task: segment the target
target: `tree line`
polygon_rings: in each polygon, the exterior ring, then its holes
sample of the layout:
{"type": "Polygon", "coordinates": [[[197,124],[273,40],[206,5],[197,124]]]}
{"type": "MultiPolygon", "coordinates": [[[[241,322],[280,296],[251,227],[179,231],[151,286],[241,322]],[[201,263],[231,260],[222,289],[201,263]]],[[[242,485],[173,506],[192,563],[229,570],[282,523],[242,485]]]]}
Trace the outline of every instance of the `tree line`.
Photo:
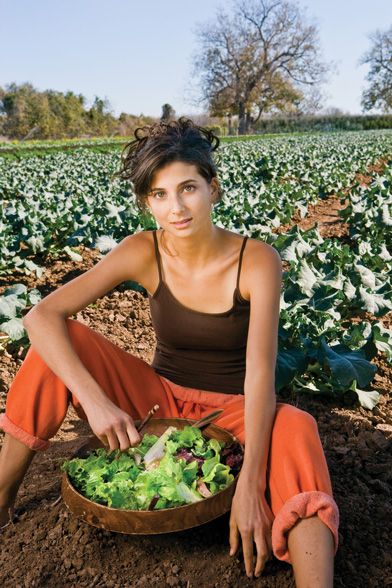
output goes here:
{"type": "Polygon", "coordinates": [[[109,101],[96,96],[91,106],[87,106],[87,100],[85,96],[69,91],[64,93],[52,90],[39,91],[30,83],[18,84],[12,83],[0,89],[0,135],[13,139],[57,139],[79,137],[111,136],[118,135],[129,136],[138,125],[145,124],[150,124],[155,118],[146,116],[134,116],[122,112],[117,119],[112,113],[109,101]]]}

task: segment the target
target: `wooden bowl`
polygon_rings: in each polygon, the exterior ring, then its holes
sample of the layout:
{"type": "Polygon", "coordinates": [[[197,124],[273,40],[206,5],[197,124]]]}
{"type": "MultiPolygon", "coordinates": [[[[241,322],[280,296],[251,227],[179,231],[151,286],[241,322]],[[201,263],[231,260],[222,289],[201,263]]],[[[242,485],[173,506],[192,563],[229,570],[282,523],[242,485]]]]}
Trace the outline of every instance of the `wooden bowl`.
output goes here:
{"type": "MultiPolygon", "coordinates": [[[[80,519],[95,527],[125,534],[138,535],[161,534],[185,530],[204,524],[228,512],[231,508],[231,504],[239,474],[236,475],[232,484],[208,498],[202,499],[198,502],[154,511],[121,509],[113,508],[96,503],[85,497],[76,490],[69,479],[67,472],[63,472],[62,481],[62,497],[68,509],[80,519]]],[[[186,425],[192,425],[196,420],[178,418],[153,418],[143,427],[142,435],[146,433],[153,434],[160,436],[169,426],[174,426],[181,430],[186,425]]],[[[203,436],[224,441],[229,444],[235,441],[241,448],[243,453],[244,448],[234,436],[228,431],[211,423],[202,429],[203,436]]],[[[95,449],[103,446],[99,439],[94,436],[75,453],[74,457],[86,457],[95,449]]],[[[141,420],[135,420],[135,425],[140,424],[141,420]]]]}

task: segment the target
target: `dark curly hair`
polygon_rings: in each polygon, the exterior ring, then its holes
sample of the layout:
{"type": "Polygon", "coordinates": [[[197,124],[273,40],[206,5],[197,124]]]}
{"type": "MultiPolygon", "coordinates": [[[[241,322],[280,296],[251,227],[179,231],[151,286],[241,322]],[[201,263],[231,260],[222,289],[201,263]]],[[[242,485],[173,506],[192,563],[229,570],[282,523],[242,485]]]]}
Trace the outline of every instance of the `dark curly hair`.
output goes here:
{"type": "MultiPolygon", "coordinates": [[[[159,169],[172,162],[179,161],[195,165],[200,175],[210,183],[213,177],[217,177],[216,167],[211,154],[219,147],[220,139],[210,130],[196,125],[190,118],[181,117],[177,120],[161,121],[148,126],[138,127],[134,132],[135,139],[127,143],[121,153],[121,169],[113,175],[125,181],[131,181],[136,198],[136,204],[141,212],[147,213],[146,200],[151,188],[154,173],[159,169]]],[[[220,186],[215,202],[219,201],[223,195],[220,186]]]]}

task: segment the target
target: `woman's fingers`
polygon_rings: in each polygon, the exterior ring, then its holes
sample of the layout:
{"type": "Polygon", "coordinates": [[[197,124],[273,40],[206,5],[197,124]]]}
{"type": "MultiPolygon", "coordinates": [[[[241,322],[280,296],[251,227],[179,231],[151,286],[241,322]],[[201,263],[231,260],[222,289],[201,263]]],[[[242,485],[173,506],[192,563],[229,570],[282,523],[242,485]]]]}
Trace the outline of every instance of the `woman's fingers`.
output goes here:
{"type": "Polygon", "coordinates": [[[245,493],[236,500],[236,494],[234,497],[231,511],[230,524],[230,544],[231,546],[230,555],[233,555],[237,549],[239,542],[242,542],[243,555],[246,573],[248,577],[252,577],[254,573],[258,577],[263,570],[272,553],[272,542],[271,529],[274,517],[270,508],[265,498],[261,504],[250,503],[250,511],[246,513],[247,502],[244,499],[245,493]],[[254,568],[254,543],[256,543],[257,551],[256,565],[254,568]]]}
{"type": "Polygon", "coordinates": [[[129,433],[125,430],[119,429],[121,430],[116,430],[116,434],[118,439],[119,444],[119,448],[122,452],[126,450],[130,447],[131,443],[129,435],[129,433]]]}
{"type": "Polygon", "coordinates": [[[250,578],[254,574],[257,578],[264,569],[266,562],[269,560],[272,553],[272,546],[270,533],[264,534],[261,527],[247,531],[240,531],[233,517],[230,521],[230,555],[234,555],[237,550],[240,537],[242,542],[242,548],[246,574],[250,578]],[[254,568],[254,543],[256,543],[257,553],[256,565],[254,568]]]}
{"type": "Polygon", "coordinates": [[[96,435],[97,437],[101,442],[104,446],[104,447],[108,447],[109,445],[108,441],[106,436],[102,435],[96,435]]]}
{"type": "Polygon", "coordinates": [[[127,427],[127,434],[129,438],[131,446],[134,446],[140,443],[141,439],[141,435],[138,432],[134,426],[129,424],[127,427]]]}
{"type": "Polygon", "coordinates": [[[249,531],[244,531],[240,534],[242,534],[242,539],[243,553],[246,573],[248,577],[252,577],[253,573],[253,563],[254,558],[253,539],[253,533],[249,531]]]}
{"type": "Polygon", "coordinates": [[[129,425],[123,429],[116,429],[108,432],[104,435],[96,435],[102,443],[109,451],[113,451],[120,448],[120,451],[125,451],[131,446],[135,446],[141,441],[141,437],[135,428],[129,425]]]}
{"type": "Polygon", "coordinates": [[[239,537],[239,531],[235,521],[235,519],[233,515],[231,515],[230,522],[230,531],[229,535],[230,549],[230,555],[233,556],[236,552],[238,547],[239,537]]]}
{"type": "Polygon", "coordinates": [[[270,554],[270,550],[266,539],[263,535],[259,533],[258,535],[255,535],[255,541],[257,549],[257,557],[255,571],[255,576],[258,577],[264,569],[265,565],[269,558],[270,554]]]}
{"type": "Polygon", "coordinates": [[[112,451],[119,448],[119,444],[117,436],[112,431],[108,431],[106,434],[108,440],[109,446],[109,450],[112,451]]]}

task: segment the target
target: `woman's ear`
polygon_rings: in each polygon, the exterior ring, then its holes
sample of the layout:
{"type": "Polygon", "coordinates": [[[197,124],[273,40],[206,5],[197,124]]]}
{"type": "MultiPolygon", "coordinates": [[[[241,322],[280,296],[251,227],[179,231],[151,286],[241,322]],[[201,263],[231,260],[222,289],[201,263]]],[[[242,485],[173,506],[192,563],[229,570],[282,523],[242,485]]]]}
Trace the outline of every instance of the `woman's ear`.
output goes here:
{"type": "Polygon", "coordinates": [[[149,214],[152,214],[150,204],[149,206],[148,198],[146,198],[145,197],[144,202],[145,207],[149,214]]]}
{"type": "Polygon", "coordinates": [[[213,177],[210,184],[212,188],[211,195],[211,200],[212,204],[216,204],[219,199],[220,191],[220,185],[218,179],[215,177],[213,177]]]}

